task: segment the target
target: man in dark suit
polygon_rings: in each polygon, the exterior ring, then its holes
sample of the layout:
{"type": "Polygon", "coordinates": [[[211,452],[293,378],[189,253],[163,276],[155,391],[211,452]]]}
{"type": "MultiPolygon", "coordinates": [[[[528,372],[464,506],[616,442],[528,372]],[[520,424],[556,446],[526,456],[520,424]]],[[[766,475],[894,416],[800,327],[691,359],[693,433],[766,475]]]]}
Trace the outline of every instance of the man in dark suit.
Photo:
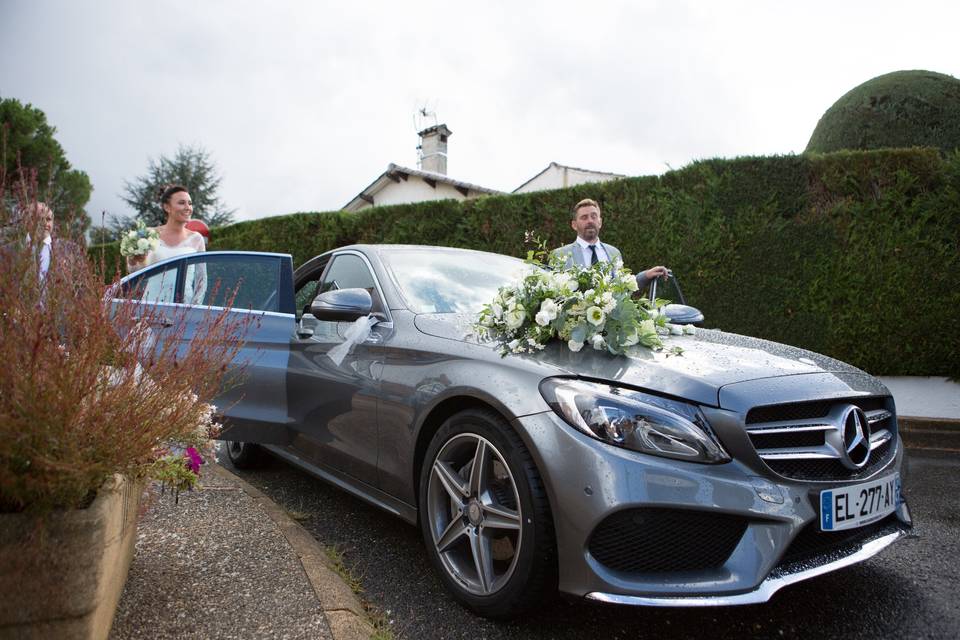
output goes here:
{"type": "MultiPolygon", "coordinates": [[[[616,247],[599,241],[599,232],[602,226],[600,205],[592,199],[583,199],[574,206],[571,213],[571,226],[577,234],[575,241],[552,251],[551,257],[558,255],[565,259],[564,267],[568,268],[574,265],[587,266],[601,262],[623,260],[620,252],[616,247]]],[[[669,275],[665,266],[655,266],[637,274],[637,283],[641,291],[655,278],[669,275]]]]}

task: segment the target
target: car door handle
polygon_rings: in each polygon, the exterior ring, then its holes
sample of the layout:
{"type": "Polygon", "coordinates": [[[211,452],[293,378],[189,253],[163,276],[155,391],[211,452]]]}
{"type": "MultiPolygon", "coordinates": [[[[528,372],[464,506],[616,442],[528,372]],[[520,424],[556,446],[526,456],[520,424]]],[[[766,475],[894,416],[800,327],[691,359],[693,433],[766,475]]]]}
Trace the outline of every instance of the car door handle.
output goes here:
{"type": "Polygon", "coordinates": [[[157,317],[150,317],[146,319],[139,317],[134,317],[133,320],[137,322],[145,321],[152,325],[157,325],[164,328],[168,328],[173,326],[174,322],[163,316],[159,316],[157,317]]]}

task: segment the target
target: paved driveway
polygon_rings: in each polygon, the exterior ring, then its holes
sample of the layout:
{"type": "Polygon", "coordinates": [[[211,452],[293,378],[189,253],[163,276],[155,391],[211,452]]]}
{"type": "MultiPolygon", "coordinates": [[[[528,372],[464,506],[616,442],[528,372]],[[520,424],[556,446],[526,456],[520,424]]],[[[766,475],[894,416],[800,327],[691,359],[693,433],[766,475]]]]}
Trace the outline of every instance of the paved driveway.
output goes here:
{"type": "Polygon", "coordinates": [[[894,637],[955,638],[960,634],[960,610],[955,606],[960,587],[960,456],[911,450],[909,496],[916,521],[915,534],[865,563],[781,590],[768,605],[693,610],[625,608],[559,600],[532,615],[505,624],[477,618],[451,600],[430,567],[417,529],[275,459],[260,471],[238,473],[288,509],[303,514],[302,524],[321,542],[341,549],[345,561],[364,586],[363,597],[391,621],[396,637],[405,639],[454,638],[604,638],[737,638],[840,638],[844,639],[894,637]]]}

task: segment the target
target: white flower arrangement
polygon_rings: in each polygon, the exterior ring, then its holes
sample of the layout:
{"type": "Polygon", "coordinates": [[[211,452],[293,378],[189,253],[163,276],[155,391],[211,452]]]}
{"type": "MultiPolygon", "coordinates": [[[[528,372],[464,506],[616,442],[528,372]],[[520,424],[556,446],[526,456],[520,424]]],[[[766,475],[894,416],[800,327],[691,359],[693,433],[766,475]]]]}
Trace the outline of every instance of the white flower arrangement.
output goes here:
{"type": "Polygon", "coordinates": [[[124,233],[121,238],[120,245],[120,251],[121,255],[126,257],[135,256],[141,256],[158,247],[160,240],[159,234],[157,230],[153,228],[148,228],[142,219],[137,219],[136,227],[124,233]]]}
{"type": "Polygon", "coordinates": [[[502,355],[509,353],[530,353],[543,349],[552,338],[564,341],[572,352],[579,352],[587,344],[594,349],[620,355],[632,348],[662,349],[663,345],[662,335],[692,333],[692,329],[669,324],[666,317],[658,311],[664,300],[654,304],[644,298],[635,300],[630,296],[638,290],[635,276],[618,261],[614,263],[603,262],[592,266],[564,268],[560,258],[551,263],[552,270],[535,269],[517,284],[500,288],[495,298],[480,311],[475,326],[478,335],[498,341],[502,355]]]}

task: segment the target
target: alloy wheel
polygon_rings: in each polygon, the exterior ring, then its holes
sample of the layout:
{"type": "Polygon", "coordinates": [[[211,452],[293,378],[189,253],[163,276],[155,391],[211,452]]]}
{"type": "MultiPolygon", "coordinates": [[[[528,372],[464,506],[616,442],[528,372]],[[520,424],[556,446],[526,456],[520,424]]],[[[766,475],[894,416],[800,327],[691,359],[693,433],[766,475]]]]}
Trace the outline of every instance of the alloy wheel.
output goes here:
{"type": "Polygon", "coordinates": [[[446,441],[433,461],[427,488],[427,515],[433,543],[444,570],[467,591],[476,595],[485,596],[497,592],[509,581],[516,568],[522,538],[523,516],[514,476],[500,451],[487,439],[472,433],[461,433],[446,441]]]}

